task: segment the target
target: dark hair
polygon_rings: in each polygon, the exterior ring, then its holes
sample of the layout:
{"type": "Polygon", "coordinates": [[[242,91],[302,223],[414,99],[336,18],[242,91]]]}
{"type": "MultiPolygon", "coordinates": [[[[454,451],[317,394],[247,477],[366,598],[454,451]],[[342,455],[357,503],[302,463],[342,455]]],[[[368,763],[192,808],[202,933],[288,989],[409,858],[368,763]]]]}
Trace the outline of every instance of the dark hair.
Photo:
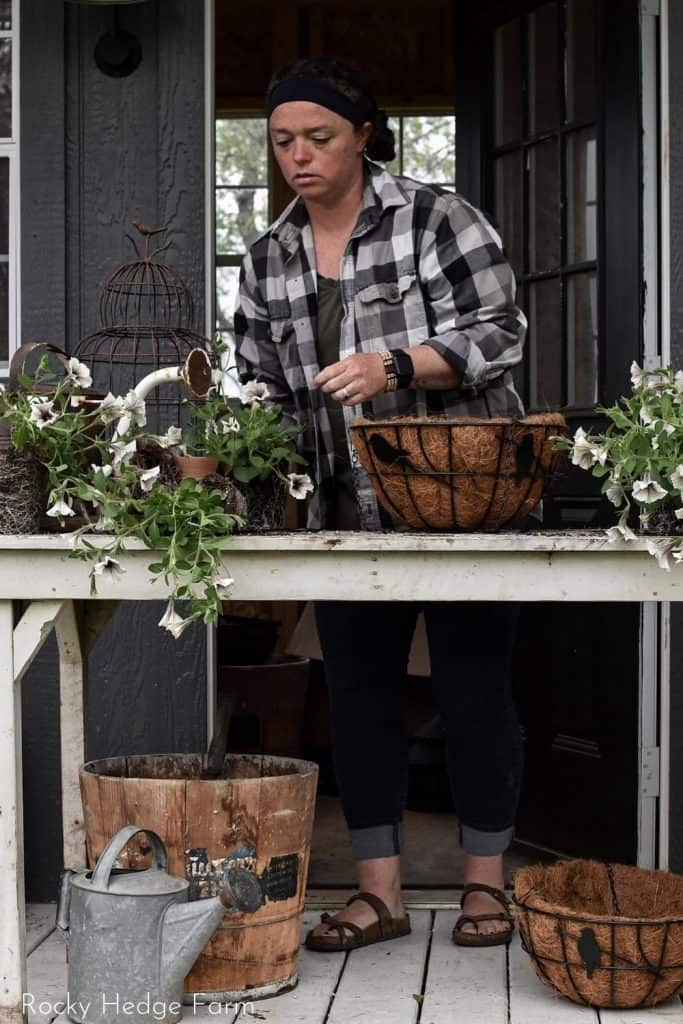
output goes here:
{"type": "Polygon", "coordinates": [[[315,76],[322,79],[354,103],[361,101],[372,110],[369,118],[374,126],[366,144],[366,153],[370,159],[391,162],[395,157],[395,140],[393,131],[388,127],[388,118],[386,111],[379,109],[364,76],[356,66],[327,57],[315,57],[302,59],[283,66],[274,74],[268,86],[267,94],[268,98],[276,86],[286,79],[305,76],[315,76]]]}

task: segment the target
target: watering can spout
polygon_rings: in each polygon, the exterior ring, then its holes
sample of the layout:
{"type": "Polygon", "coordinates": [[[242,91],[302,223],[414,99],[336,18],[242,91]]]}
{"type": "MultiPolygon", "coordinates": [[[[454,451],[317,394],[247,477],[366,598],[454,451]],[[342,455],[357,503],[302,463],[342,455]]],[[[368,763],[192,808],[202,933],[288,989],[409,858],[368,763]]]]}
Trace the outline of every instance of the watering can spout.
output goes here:
{"type": "Polygon", "coordinates": [[[242,868],[231,868],[226,874],[225,885],[219,896],[209,899],[202,899],[187,903],[177,903],[170,905],[164,916],[162,930],[161,973],[164,986],[181,984],[212,935],[226,912],[241,912],[254,913],[263,903],[263,891],[256,876],[242,868]]]}

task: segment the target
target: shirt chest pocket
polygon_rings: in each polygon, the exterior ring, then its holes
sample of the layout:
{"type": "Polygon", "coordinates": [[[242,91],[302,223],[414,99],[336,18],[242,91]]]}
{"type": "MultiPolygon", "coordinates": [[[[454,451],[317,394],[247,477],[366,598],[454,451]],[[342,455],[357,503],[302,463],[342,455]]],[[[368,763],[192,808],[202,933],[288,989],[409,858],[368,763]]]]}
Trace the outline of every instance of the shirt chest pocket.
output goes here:
{"type": "Polygon", "coordinates": [[[270,320],[270,327],[271,339],[275,346],[276,352],[288,385],[293,392],[306,387],[306,379],[300,356],[298,341],[291,317],[278,317],[270,320]]]}
{"type": "Polygon", "coordinates": [[[407,273],[392,280],[368,284],[357,291],[355,298],[356,319],[361,339],[366,342],[396,334],[404,335],[408,325],[418,319],[424,320],[424,307],[416,273],[407,273]]]}

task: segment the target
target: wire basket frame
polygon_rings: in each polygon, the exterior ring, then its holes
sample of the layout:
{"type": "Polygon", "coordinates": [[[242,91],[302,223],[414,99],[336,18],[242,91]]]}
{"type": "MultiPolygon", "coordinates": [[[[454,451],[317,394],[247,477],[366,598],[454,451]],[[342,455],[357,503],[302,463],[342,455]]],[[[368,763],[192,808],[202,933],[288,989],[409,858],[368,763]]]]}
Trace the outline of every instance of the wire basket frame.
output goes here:
{"type": "MultiPolygon", "coordinates": [[[[92,374],[94,388],[105,393],[123,395],[151,371],[184,364],[191,349],[200,348],[208,351],[211,343],[194,329],[194,306],[191,293],[176,271],[157,259],[158,254],[169,248],[170,241],[152,248],[156,236],[166,232],[167,228],[151,228],[138,221],[132,222],[144,239],[144,254],[140,254],[134,239],[128,235],[138,258],[118,268],[104,287],[99,304],[100,328],[79,342],[73,354],[88,365],[92,374]]],[[[172,383],[155,389],[147,399],[147,428],[152,433],[163,434],[170,425],[187,426],[191,405],[177,384],[172,383]]]]}
{"type": "Polygon", "coordinates": [[[390,514],[417,529],[496,530],[507,525],[517,525],[537,504],[556,470],[562,455],[553,450],[553,437],[564,430],[565,422],[561,414],[551,413],[517,420],[502,418],[491,419],[430,417],[381,420],[357,419],[351,427],[352,438],[360,461],[368,475],[379,501],[390,514]]]}
{"type": "MultiPolygon", "coordinates": [[[[678,907],[683,902],[683,880],[664,872],[647,871],[628,866],[586,862],[593,873],[595,886],[598,872],[603,872],[603,891],[610,894],[612,914],[590,914],[574,908],[558,906],[537,887],[525,891],[525,877],[544,868],[538,866],[518,872],[513,899],[523,948],[530,957],[536,973],[542,981],[576,1003],[607,1008],[633,1009],[656,1005],[673,997],[683,989],[683,916],[660,917],[632,916],[622,913],[615,870],[620,873],[622,881],[645,889],[657,883],[655,876],[668,875],[669,885],[678,886],[678,907]]],[[[550,870],[562,870],[562,861],[550,870]]]]}

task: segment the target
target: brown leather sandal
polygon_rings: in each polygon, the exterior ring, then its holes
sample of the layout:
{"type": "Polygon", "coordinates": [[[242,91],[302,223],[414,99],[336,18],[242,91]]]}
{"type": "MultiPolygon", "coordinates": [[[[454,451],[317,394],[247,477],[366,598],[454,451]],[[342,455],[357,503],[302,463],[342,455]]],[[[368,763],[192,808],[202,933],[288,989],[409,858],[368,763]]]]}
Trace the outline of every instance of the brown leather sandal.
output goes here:
{"type": "Polygon", "coordinates": [[[464,913],[460,915],[455,924],[452,935],[452,940],[455,944],[463,946],[491,946],[510,943],[514,929],[514,920],[510,911],[510,903],[502,890],[482,883],[471,883],[464,887],[460,906],[464,905],[465,899],[468,894],[476,891],[485,892],[494,898],[503,908],[503,912],[487,914],[469,915],[464,913]],[[487,934],[479,932],[479,922],[487,920],[501,920],[507,922],[510,926],[502,930],[487,934]],[[467,924],[474,924],[477,929],[476,933],[465,932],[461,929],[467,924]]]}
{"type": "Polygon", "coordinates": [[[377,915],[378,920],[362,928],[352,922],[344,921],[337,921],[335,917],[323,912],[321,916],[321,924],[325,924],[336,931],[338,935],[315,935],[315,927],[307,934],[305,942],[306,948],[317,951],[328,952],[346,951],[379,942],[398,938],[411,933],[410,919],[408,914],[401,918],[394,918],[384,902],[375,894],[367,892],[358,892],[347,901],[347,906],[356,900],[362,900],[371,906],[377,915]]]}

